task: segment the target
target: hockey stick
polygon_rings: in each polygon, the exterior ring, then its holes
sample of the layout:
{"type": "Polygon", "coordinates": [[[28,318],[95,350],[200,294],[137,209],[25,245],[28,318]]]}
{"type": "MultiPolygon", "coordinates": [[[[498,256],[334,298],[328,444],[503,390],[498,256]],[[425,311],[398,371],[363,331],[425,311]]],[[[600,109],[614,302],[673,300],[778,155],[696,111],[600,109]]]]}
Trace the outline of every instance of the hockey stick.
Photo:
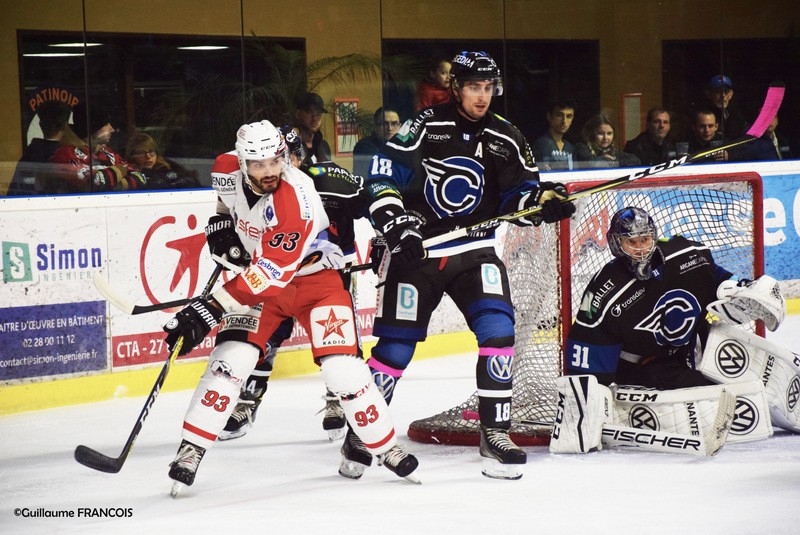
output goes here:
{"type": "MultiPolygon", "coordinates": [[[[135,441],[164,383],[170,367],[180,352],[184,342],[182,335],[177,340],[156,381],[119,456],[115,458],[103,454],[84,445],[77,445],[74,454],[76,461],[90,468],[107,473],[119,473],[128,455],[132,449],[135,441]]],[[[201,294],[202,299],[208,296],[223,268],[218,264],[201,294]]]]}
{"type": "MultiPolygon", "coordinates": [[[[121,311],[128,315],[138,315],[185,305],[192,299],[186,298],[147,305],[140,305],[132,303],[117,293],[105,280],[100,274],[95,274],[93,279],[96,287],[103,297],[121,311]]],[[[373,268],[373,263],[348,265],[338,270],[344,273],[349,273],[371,269],[373,268]]]]}
{"type": "MultiPolygon", "coordinates": [[[[678,167],[682,165],[699,161],[715,153],[733,148],[755,140],[762,136],[776,115],[783,99],[785,88],[781,85],[770,85],[760,112],[753,124],[744,136],[721,146],[705,150],[667,162],[657,164],[643,170],[632,172],[628,174],[588,188],[571,193],[565,202],[573,201],[586,196],[610,189],[678,167]]],[[[474,232],[492,230],[505,221],[512,221],[536,214],[541,211],[541,206],[535,206],[500,216],[472,225],[450,231],[427,239],[422,242],[425,249],[457,239],[465,237],[474,232]]]]}

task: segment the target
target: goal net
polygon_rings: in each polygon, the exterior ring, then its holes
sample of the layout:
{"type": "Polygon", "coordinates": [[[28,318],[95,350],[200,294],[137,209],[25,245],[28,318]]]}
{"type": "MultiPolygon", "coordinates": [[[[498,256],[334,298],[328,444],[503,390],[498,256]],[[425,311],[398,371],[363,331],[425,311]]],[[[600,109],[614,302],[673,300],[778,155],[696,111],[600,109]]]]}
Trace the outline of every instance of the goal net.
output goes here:
{"type": "MultiPolygon", "coordinates": [[[[563,371],[563,344],[588,281],[611,257],[605,237],[613,213],[626,206],[636,206],[644,209],[654,218],[663,238],[679,234],[708,245],[716,262],[738,277],[754,278],[763,274],[763,218],[761,177],[755,173],[730,173],[713,175],[652,177],[579,199],[573,217],[556,225],[543,225],[537,228],[509,225],[502,244],[502,257],[508,270],[516,318],[514,377],[511,436],[519,446],[544,445],[549,442],[550,428],[556,412],[555,380],[563,371]]],[[[462,403],[446,411],[411,423],[407,436],[418,442],[460,445],[479,444],[477,393],[462,403]]],[[[566,184],[570,193],[600,182],[576,182],[566,184]]]]}

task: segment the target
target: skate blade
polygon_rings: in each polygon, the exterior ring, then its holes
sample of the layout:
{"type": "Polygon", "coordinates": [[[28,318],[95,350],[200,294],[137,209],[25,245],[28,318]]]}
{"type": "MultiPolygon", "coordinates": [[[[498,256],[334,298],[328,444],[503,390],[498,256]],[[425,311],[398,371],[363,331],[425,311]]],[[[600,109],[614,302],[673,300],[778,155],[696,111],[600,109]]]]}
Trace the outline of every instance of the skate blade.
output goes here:
{"type": "Polygon", "coordinates": [[[182,491],[185,487],[186,486],[182,483],[175,481],[174,481],[170,492],[170,496],[173,498],[177,498],[178,496],[182,491]]]}
{"type": "Polygon", "coordinates": [[[521,464],[503,464],[496,460],[491,458],[483,458],[482,469],[482,474],[486,477],[494,479],[517,480],[523,476],[521,464]]]}
{"type": "Polygon", "coordinates": [[[344,438],[346,434],[346,427],[335,429],[327,429],[328,437],[330,442],[334,442],[340,440],[344,438]]]}
{"type": "Polygon", "coordinates": [[[247,428],[243,428],[237,431],[229,432],[222,431],[218,436],[216,440],[221,441],[231,440],[238,438],[247,434],[248,430],[247,428]]]}
{"type": "Polygon", "coordinates": [[[359,479],[364,473],[367,467],[363,464],[352,461],[342,458],[339,469],[339,474],[344,477],[351,479],[359,479]]]}
{"type": "Polygon", "coordinates": [[[415,472],[413,472],[404,477],[404,479],[412,483],[416,484],[421,485],[422,483],[421,479],[417,476],[415,472]]]}

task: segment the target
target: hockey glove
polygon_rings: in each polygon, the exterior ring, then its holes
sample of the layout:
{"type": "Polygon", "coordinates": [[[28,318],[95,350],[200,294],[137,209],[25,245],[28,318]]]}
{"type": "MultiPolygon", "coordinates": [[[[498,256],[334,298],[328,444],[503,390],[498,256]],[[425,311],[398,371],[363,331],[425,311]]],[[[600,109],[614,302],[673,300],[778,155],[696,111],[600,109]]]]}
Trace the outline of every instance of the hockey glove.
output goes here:
{"type": "MultiPolygon", "coordinates": [[[[250,265],[251,261],[251,256],[246,252],[242,243],[234,228],[233,219],[230,215],[224,215],[218,214],[211,217],[208,224],[205,228],[205,232],[207,241],[212,258],[220,258],[225,260],[229,263],[244,268],[250,265]]],[[[221,264],[225,270],[229,269],[227,265],[221,264]]]]}
{"type": "Polygon", "coordinates": [[[519,224],[539,226],[543,223],[554,223],[569,217],[577,210],[571,201],[564,202],[568,197],[568,193],[566,189],[562,184],[551,182],[540,182],[535,190],[525,199],[524,208],[531,208],[537,206],[541,206],[540,211],[530,216],[519,219],[519,224]]]}
{"type": "Polygon", "coordinates": [[[423,246],[423,241],[421,233],[419,229],[420,222],[418,218],[406,212],[399,215],[387,221],[380,230],[386,241],[388,249],[393,258],[400,260],[400,262],[413,264],[426,257],[426,252],[423,246]]]}
{"type": "Polygon", "coordinates": [[[387,244],[385,238],[381,236],[376,236],[371,239],[370,244],[370,268],[376,275],[380,265],[386,252],[387,244]]]}
{"type": "Polygon", "coordinates": [[[183,336],[184,340],[179,356],[185,355],[202,342],[205,337],[212,329],[218,325],[223,312],[206,299],[198,298],[191,299],[186,307],[180,311],[170,320],[166,323],[163,329],[167,334],[165,341],[171,353],[179,337],[183,336]]]}

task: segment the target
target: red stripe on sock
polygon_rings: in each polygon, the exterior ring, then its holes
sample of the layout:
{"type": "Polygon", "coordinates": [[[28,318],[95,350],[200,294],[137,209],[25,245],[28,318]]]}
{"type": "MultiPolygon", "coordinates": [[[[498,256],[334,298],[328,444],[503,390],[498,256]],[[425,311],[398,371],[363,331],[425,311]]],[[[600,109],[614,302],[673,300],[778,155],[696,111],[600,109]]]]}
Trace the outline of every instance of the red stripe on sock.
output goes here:
{"type": "Polygon", "coordinates": [[[394,427],[389,434],[381,440],[377,442],[373,443],[365,443],[365,446],[369,449],[375,449],[379,448],[384,445],[389,441],[395,436],[395,432],[394,427]]]}
{"type": "Polygon", "coordinates": [[[187,431],[195,434],[201,437],[211,441],[216,441],[218,435],[210,433],[199,428],[185,421],[182,428],[187,431]]]}

